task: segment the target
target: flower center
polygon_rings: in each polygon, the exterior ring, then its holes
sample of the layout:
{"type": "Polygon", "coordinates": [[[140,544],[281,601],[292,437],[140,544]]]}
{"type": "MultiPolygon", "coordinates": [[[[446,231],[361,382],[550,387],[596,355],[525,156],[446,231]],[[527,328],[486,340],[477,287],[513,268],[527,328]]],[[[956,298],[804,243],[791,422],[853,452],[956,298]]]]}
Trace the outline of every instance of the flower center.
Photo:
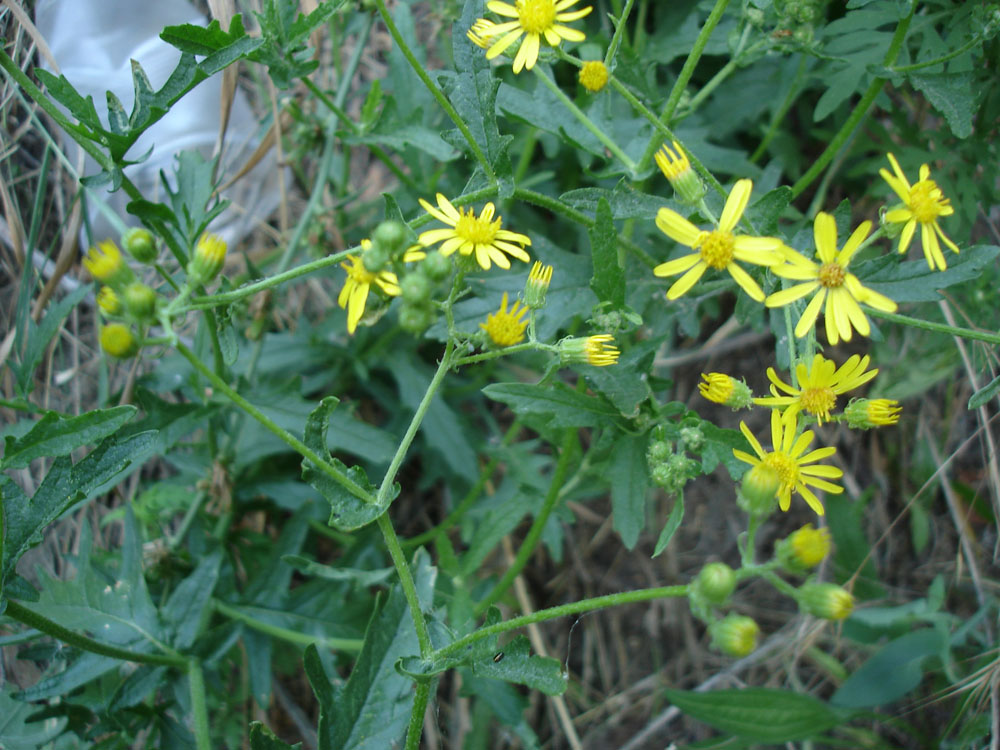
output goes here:
{"type": "Polygon", "coordinates": [[[821,387],[817,388],[811,388],[803,390],[800,396],[800,402],[804,410],[815,416],[829,418],[830,412],[835,405],[836,399],[836,395],[832,389],[828,387],[821,387]]]}
{"type": "Polygon", "coordinates": [[[768,454],[761,462],[775,471],[779,478],[781,489],[794,487],[798,480],[799,476],[799,471],[797,463],[785,453],[776,451],[768,454]]]}
{"type": "Polygon", "coordinates": [[[846,274],[843,267],[835,262],[829,262],[822,265],[819,271],[818,278],[819,283],[824,287],[830,288],[839,287],[844,283],[846,274]]]}
{"type": "Polygon", "coordinates": [[[934,222],[950,204],[949,200],[942,197],[942,193],[934,181],[929,179],[917,182],[910,190],[909,208],[918,222],[925,223],[934,222]]]}
{"type": "Polygon", "coordinates": [[[521,26],[528,34],[540,34],[552,27],[556,17],[556,9],[554,0],[518,0],[517,9],[521,26]]]}
{"type": "Polygon", "coordinates": [[[734,237],[732,233],[719,230],[712,230],[703,240],[699,250],[702,258],[707,265],[718,270],[727,268],[732,260],[734,252],[734,237]]]}
{"type": "Polygon", "coordinates": [[[455,234],[462,239],[477,245],[487,245],[492,244],[501,225],[501,218],[492,223],[487,219],[474,216],[474,211],[470,208],[467,213],[463,209],[459,209],[460,217],[455,226],[455,234]]]}
{"type": "Polygon", "coordinates": [[[364,266],[362,259],[356,256],[349,256],[351,263],[350,267],[344,266],[350,280],[358,284],[372,284],[376,279],[376,274],[368,271],[364,266]]]}

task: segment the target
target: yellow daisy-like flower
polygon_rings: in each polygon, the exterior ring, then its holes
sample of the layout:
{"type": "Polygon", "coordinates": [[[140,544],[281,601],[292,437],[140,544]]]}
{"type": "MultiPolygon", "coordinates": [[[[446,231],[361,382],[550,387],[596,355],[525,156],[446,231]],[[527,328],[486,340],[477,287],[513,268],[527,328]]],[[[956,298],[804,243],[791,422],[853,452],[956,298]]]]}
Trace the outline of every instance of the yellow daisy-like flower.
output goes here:
{"type": "Polygon", "coordinates": [[[553,266],[543,264],[539,261],[535,261],[527,279],[524,292],[524,301],[528,308],[539,309],[544,307],[547,294],[552,278],[553,266]]]}
{"type": "Polygon", "coordinates": [[[873,379],[878,373],[877,369],[865,371],[870,361],[870,356],[853,355],[838,369],[833,361],[817,353],[808,367],[801,361],[796,367],[796,375],[800,387],[796,388],[780,379],[773,368],[767,368],[767,376],[772,384],[771,389],[772,397],[754,398],[754,404],[776,407],[787,407],[783,415],[787,418],[802,411],[816,418],[819,424],[830,419],[831,411],[835,408],[837,396],[854,389],[873,379]],[[779,390],[788,395],[779,395],[779,390]]]}
{"type": "Polygon", "coordinates": [[[895,312],[897,305],[893,300],[863,286],[855,276],[847,271],[851,259],[870,232],[872,222],[864,221],[853,233],[838,254],[836,223],[830,214],[819,212],[814,223],[814,237],[819,264],[806,258],[791,248],[784,248],[784,254],[789,262],[771,269],[777,276],[805,282],[769,295],[764,303],[769,307],[783,306],[816,291],[795,327],[795,337],[803,337],[814,325],[825,299],[825,326],[829,344],[836,345],[840,340],[851,341],[853,329],[865,336],[870,335],[870,325],[859,303],[887,312],[895,312]]]}
{"type": "Polygon", "coordinates": [[[119,314],[122,309],[121,301],[113,289],[107,286],[103,286],[100,290],[97,296],[97,304],[103,313],[110,316],[119,314]]]}
{"type": "Polygon", "coordinates": [[[599,367],[612,365],[617,363],[620,353],[618,349],[614,345],[614,339],[612,335],[608,334],[593,335],[585,339],[585,356],[588,364],[599,367]]]}
{"type": "Polygon", "coordinates": [[[507,311],[508,294],[504,292],[499,310],[495,313],[489,314],[486,323],[481,323],[480,327],[486,331],[493,343],[500,347],[508,347],[519,343],[523,340],[528,321],[523,319],[529,308],[522,306],[520,302],[515,302],[511,309],[507,311]]]}
{"type": "Polygon", "coordinates": [[[664,143],[654,156],[657,164],[666,178],[672,183],[682,176],[691,171],[691,165],[689,159],[680,144],[674,139],[671,148],[664,143]]]}
{"type": "Polygon", "coordinates": [[[490,45],[490,41],[496,34],[494,30],[497,24],[487,19],[480,19],[476,21],[467,33],[467,38],[477,46],[483,49],[487,49],[490,45]]]}
{"type": "Polygon", "coordinates": [[[758,284],[736,261],[741,261],[764,266],[774,266],[782,262],[782,257],[778,251],[783,245],[779,238],[735,235],[733,231],[747,206],[752,188],[752,180],[740,179],[733,187],[727,199],[717,228],[711,231],[701,230],[681,215],[667,208],[660,208],[654,221],[661,231],[676,242],[692,248],[697,252],[657,265],[653,271],[654,275],[661,277],[683,274],[668,290],[666,299],[677,299],[691,289],[708,268],[728,271],[736,282],[756,301],[763,301],[765,296],[758,284]]]}
{"type": "MultiPolygon", "coordinates": [[[[347,278],[338,298],[339,307],[348,311],[347,327],[349,334],[353,334],[364,313],[371,286],[375,283],[387,296],[398,296],[401,290],[395,273],[388,271],[370,272],[365,268],[362,257],[357,255],[348,255],[346,263],[341,263],[341,267],[347,272],[347,278]]],[[[370,240],[362,240],[361,245],[363,250],[367,250],[371,245],[370,240]]]]}
{"type": "Polygon", "coordinates": [[[112,240],[106,240],[98,243],[98,247],[92,247],[82,261],[85,267],[95,279],[111,286],[122,286],[132,279],[132,273],[117,245],[112,240]]]}
{"type": "Polygon", "coordinates": [[[420,198],[420,204],[430,215],[451,227],[425,231],[419,235],[418,242],[425,247],[441,242],[440,253],[446,257],[457,250],[465,257],[474,252],[478,263],[482,268],[488,270],[492,262],[504,269],[510,269],[509,255],[525,262],[529,261],[529,256],[522,246],[530,246],[531,240],[525,235],[502,229],[502,218],[498,216],[494,221],[495,205],[491,202],[486,204],[477,218],[472,207],[467,210],[457,209],[443,194],[437,193],[436,198],[439,208],[420,198]]]}
{"type": "Polygon", "coordinates": [[[882,398],[878,399],[853,399],[844,412],[849,427],[859,429],[870,429],[874,427],[893,425],[898,422],[902,410],[897,400],[882,398]]]}
{"type": "Polygon", "coordinates": [[[589,92],[596,93],[602,91],[609,79],[609,73],[607,68],[603,62],[599,60],[585,62],[581,68],[579,75],[579,81],[589,92]]]}
{"type": "Polygon", "coordinates": [[[516,75],[523,69],[531,69],[537,61],[542,35],[550,46],[556,47],[564,40],[576,42],[585,40],[585,33],[561,24],[581,19],[592,11],[592,7],[569,11],[565,10],[576,4],[580,0],[516,0],[514,6],[499,0],[492,0],[487,3],[487,8],[498,15],[516,20],[494,24],[489,30],[490,41],[499,35],[486,52],[487,59],[492,59],[501,54],[521,38],[525,37],[514,58],[513,71],[516,75]]]}
{"type": "Polygon", "coordinates": [[[812,509],[820,516],[824,515],[824,508],[810,486],[835,494],[840,494],[844,488],[825,480],[839,478],[844,474],[840,468],[826,465],[808,465],[834,455],[837,450],[833,447],[825,447],[806,452],[814,438],[814,433],[808,430],[797,436],[798,419],[795,414],[789,419],[783,419],[777,410],[771,412],[771,428],[773,451],[765,452],[756,438],[744,422],[740,422],[740,429],[757,456],[736,449],[732,452],[736,458],[753,466],[764,464],[776,472],[780,481],[778,495],[780,510],[787,511],[790,506],[792,490],[798,492],[812,509]]]}
{"type": "Polygon", "coordinates": [[[946,262],[940,246],[939,238],[955,253],[959,252],[958,246],[948,238],[938,224],[938,217],[952,215],[954,210],[937,185],[930,177],[929,165],[923,163],[919,170],[919,181],[911,187],[898,162],[891,152],[887,156],[893,169],[894,175],[882,167],[880,174],[903,202],[903,207],[892,208],[885,214],[885,220],[891,223],[905,223],[899,239],[899,253],[906,253],[919,223],[921,230],[921,244],[928,266],[932,269],[946,270],[946,262]]]}

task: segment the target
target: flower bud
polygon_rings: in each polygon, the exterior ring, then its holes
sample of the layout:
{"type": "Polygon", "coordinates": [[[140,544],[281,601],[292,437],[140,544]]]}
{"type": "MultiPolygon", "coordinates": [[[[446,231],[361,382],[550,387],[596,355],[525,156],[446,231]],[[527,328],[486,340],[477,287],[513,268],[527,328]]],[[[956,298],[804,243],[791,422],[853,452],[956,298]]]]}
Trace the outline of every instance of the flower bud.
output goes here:
{"type": "Polygon", "coordinates": [[[585,363],[594,366],[607,366],[615,364],[619,357],[619,351],[614,345],[614,340],[612,336],[607,334],[600,334],[584,338],[580,337],[571,337],[561,340],[558,345],[562,364],[585,363]]]}
{"type": "Polygon", "coordinates": [[[814,616],[830,620],[842,620],[849,616],[853,610],[854,602],[852,595],[840,586],[828,583],[808,584],[798,589],[799,604],[803,610],[814,616]]]}
{"type": "Polygon", "coordinates": [[[122,359],[130,358],[136,354],[139,348],[138,341],[130,329],[121,323],[112,323],[102,328],[100,336],[100,343],[103,350],[111,356],[122,359]]]}
{"type": "Polygon", "coordinates": [[[141,263],[148,264],[153,262],[157,259],[158,255],[155,239],[149,231],[141,227],[136,227],[128,230],[122,238],[124,248],[134,259],[141,263]]]}
{"type": "Polygon", "coordinates": [[[448,278],[452,271],[453,265],[451,259],[437,251],[433,251],[428,253],[426,257],[421,261],[420,268],[432,281],[439,282],[448,278]]]}
{"type": "Polygon", "coordinates": [[[827,528],[814,529],[811,524],[807,524],[779,542],[776,549],[776,555],[783,569],[789,573],[798,574],[804,573],[820,564],[829,553],[831,546],[830,532],[827,528]]]}
{"type": "Polygon", "coordinates": [[[605,64],[601,61],[587,61],[583,65],[579,73],[579,81],[590,93],[599,93],[607,84],[609,77],[609,73],[605,64]]]}
{"type": "Polygon", "coordinates": [[[673,452],[673,447],[669,442],[658,440],[650,444],[647,453],[647,459],[649,463],[659,463],[665,461],[673,452]]]}
{"type": "Polygon", "coordinates": [[[414,272],[405,274],[400,283],[401,297],[408,302],[415,304],[423,303],[429,299],[431,291],[431,283],[425,275],[419,272],[414,272]]]}
{"type": "Polygon", "coordinates": [[[689,205],[696,205],[705,197],[706,189],[698,176],[692,169],[689,159],[680,145],[677,141],[672,141],[673,150],[665,144],[655,155],[656,163],[673,188],[678,199],[689,205]]]}
{"type": "Polygon", "coordinates": [[[528,277],[525,287],[523,301],[528,308],[535,309],[544,308],[547,291],[550,285],[553,269],[551,265],[546,266],[539,261],[535,261],[528,277]]]}
{"type": "Polygon", "coordinates": [[[203,285],[209,283],[218,275],[222,268],[225,260],[227,249],[227,243],[216,234],[206,233],[198,241],[193,256],[187,266],[189,281],[196,285],[203,285]]]}
{"type": "Polygon", "coordinates": [[[373,243],[382,247],[387,251],[390,256],[394,256],[406,240],[406,229],[400,222],[391,220],[380,223],[374,231],[371,238],[373,243]]]}
{"type": "Polygon", "coordinates": [[[108,239],[99,243],[97,247],[92,247],[83,261],[85,267],[95,279],[115,289],[123,287],[134,278],[134,274],[127,264],[116,244],[108,239]]]}
{"type": "Polygon", "coordinates": [[[401,305],[398,313],[400,326],[406,331],[413,334],[418,335],[428,328],[433,321],[433,311],[428,305],[415,305],[404,301],[401,305]]]}
{"type": "Polygon", "coordinates": [[[871,399],[861,398],[852,400],[845,409],[844,413],[847,418],[848,427],[858,429],[868,429],[879,426],[893,425],[898,422],[901,409],[896,400],[888,399],[871,399]]]}
{"type": "Polygon", "coordinates": [[[696,453],[700,451],[704,444],[704,435],[701,429],[697,427],[683,427],[680,431],[680,435],[681,441],[686,449],[696,453]]]}
{"type": "Polygon", "coordinates": [[[377,274],[385,268],[390,260],[390,254],[387,248],[384,246],[365,239],[360,243],[363,250],[361,258],[365,270],[373,274],[377,274]]]}
{"type": "Polygon", "coordinates": [[[719,621],[712,623],[709,627],[709,631],[712,641],[712,645],[724,654],[735,657],[744,657],[751,653],[757,646],[760,635],[760,628],[753,619],[745,616],[731,614],[719,621]]]}
{"type": "Polygon", "coordinates": [[[693,583],[693,589],[696,594],[712,604],[721,604],[727,600],[735,588],[737,582],[735,572],[727,564],[720,562],[713,562],[704,566],[701,570],[693,583]]]}
{"type": "Polygon", "coordinates": [[[740,489],[737,494],[737,502],[742,509],[750,515],[759,516],[766,516],[773,512],[777,504],[777,494],[780,488],[780,479],[778,474],[771,466],[761,463],[754,466],[744,474],[740,489]]]}
{"type": "Polygon", "coordinates": [[[139,320],[144,320],[152,318],[156,305],[157,295],[149,286],[137,281],[130,284],[125,290],[124,295],[125,305],[130,315],[139,320]]]}
{"type": "Polygon", "coordinates": [[[705,398],[710,401],[728,406],[735,411],[744,408],[750,408],[753,402],[753,398],[751,390],[743,381],[739,381],[726,374],[713,372],[701,375],[703,382],[698,385],[699,393],[705,398]]]}
{"type": "Polygon", "coordinates": [[[97,296],[97,303],[102,312],[107,316],[112,316],[120,314],[122,310],[121,302],[114,290],[107,286],[102,286],[97,296]]]}

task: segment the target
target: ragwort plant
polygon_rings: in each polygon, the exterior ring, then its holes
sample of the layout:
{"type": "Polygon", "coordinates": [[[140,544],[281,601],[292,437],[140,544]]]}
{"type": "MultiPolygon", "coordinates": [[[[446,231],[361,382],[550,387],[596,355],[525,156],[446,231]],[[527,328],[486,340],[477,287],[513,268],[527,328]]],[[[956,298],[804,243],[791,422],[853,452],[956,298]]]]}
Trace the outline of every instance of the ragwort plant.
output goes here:
{"type": "MultiPolygon", "coordinates": [[[[977,201],[959,197],[977,161],[945,156],[995,135],[997,5],[941,2],[704,2],[682,7],[639,0],[471,0],[415,14],[414,3],[324,1],[307,16],[291,2],[268,0],[250,35],[240,14],[224,25],[167,27],[160,38],[183,54],[168,82],[155,91],[137,63],[131,113],[109,92],[107,119],[65,78],[0,54],[8,84],[96,160],[100,172],[78,178],[128,193],[131,228],[120,239],[95,237],[82,265],[91,281],[30,316],[36,279],[26,263],[5,369],[4,409],[18,418],[4,429],[2,592],[6,645],[35,644],[19,656],[39,665],[37,683],[3,688],[10,746],[93,747],[168,746],[282,748],[287,729],[249,721],[249,705],[289,704],[283,682],[302,665],[315,696],[315,728],[292,719],[317,748],[416,748],[460,688],[473,702],[467,747],[488,747],[492,720],[527,748],[540,746],[515,683],[554,697],[568,746],[581,746],[561,697],[577,676],[515,630],[638,602],[683,599],[719,657],[752,659],[761,642],[792,643],[787,631],[755,620],[754,598],[786,602],[811,624],[812,685],[794,678],[738,690],[665,691],[683,713],[743,742],[974,746],[987,738],[984,686],[995,673],[995,593],[982,589],[974,538],[962,550],[980,601],[970,620],[945,609],[945,578],[896,607],[888,604],[856,518],[873,491],[858,485],[844,456],[872,428],[893,436],[907,416],[882,372],[894,336],[998,345],[994,320],[937,321],[938,291],[986,275],[1000,248],[967,243],[977,201]],[[306,208],[264,261],[242,263],[211,223],[224,210],[215,161],[184,151],[158,197],[139,193],[126,172],[135,140],[196,85],[241,60],[281,97],[306,208]],[[631,555],[663,553],[686,524],[685,488],[720,467],[732,489],[723,500],[742,528],[734,547],[684,581],[607,593],[535,610],[517,587],[544,547],[559,562],[576,505],[609,496],[613,529],[631,555]],[[64,318],[94,292],[102,407],[75,414],[46,409],[33,395],[35,372],[64,318]],[[693,406],[679,399],[659,360],[728,316],[775,342],[766,371],[705,371],[693,406]],[[121,522],[120,551],[101,551],[84,516],[66,580],[17,564],[52,524],[132,476],[125,502],[104,519],[121,522]],[[939,727],[893,718],[892,705],[929,684],[938,700],[958,696],[953,720],[939,727]],[[273,327],[298,278],[332,289],[328,307],[284,332],[273,327]],[[366,81],[359,66],[378,29],[391,38],[386,77],[366,81]],[[353,174],[378,166],[391,182],[381,208],[362,198],[353,174]],[[918,133],[898,101],[921,97],[948,125],[918,133]],[[324,30],[345,55],[334,71],[320,65],[308,44],[324,30]],[[744,413],[714,421],[716,403],[744,413]],[[133,474],[157,461],[169,469],[133,474]]],[[[968,408],[985,409],[1000,386],[982,381],[968,408]]]]}

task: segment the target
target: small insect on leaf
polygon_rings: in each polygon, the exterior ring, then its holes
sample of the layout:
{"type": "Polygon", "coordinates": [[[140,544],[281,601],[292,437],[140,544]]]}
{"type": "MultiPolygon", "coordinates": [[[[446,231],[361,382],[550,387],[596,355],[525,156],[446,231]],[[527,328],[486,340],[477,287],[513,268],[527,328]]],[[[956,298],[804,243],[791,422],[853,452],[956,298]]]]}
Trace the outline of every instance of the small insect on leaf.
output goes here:
{"type": "Polygon", "coordinates": [[[504,653],[503,651],[499,651],[494,655],[493,660],[494,663],[499,663],[504,657],[504,653]]]}

